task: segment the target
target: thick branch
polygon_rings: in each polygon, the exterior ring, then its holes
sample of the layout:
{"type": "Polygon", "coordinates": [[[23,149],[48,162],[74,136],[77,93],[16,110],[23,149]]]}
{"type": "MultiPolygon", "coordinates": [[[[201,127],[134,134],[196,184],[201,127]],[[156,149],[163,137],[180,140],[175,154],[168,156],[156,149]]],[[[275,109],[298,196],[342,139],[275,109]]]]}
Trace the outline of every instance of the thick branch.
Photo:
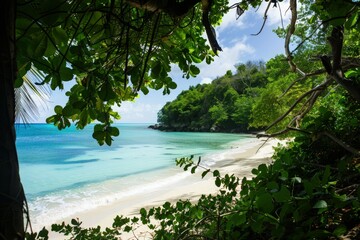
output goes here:
{"type": "Polygon", "coordinates": [[[334,26],[331,35],[328,39],[332,49],[333,62],[332,65],[332,71],[330,75],[336,82],[346,89],[351,96],[359,102],[360,102],[360,89],[359,85],[352,81],[345,78],[341,66],[343,42],[343,33],[344,29],[343,26],[336,26],[335,28],[334,26]]]}
{"type": "Polygon", "coordinates": [[[218,43],[216,39],[215,32],[215,31],[211,25],[210,21],[209,20],[209,14],[211,7],[210,0],[202,0],[203,5],[202,8],[203,11],[202,16],[202,22],[205,28],[208,39],[211,47],[214,53],[217,55],[217,52],[222,50],[218,43]]]}
{"type": "Polygon", "coordinates": [[[293,71],[295,72],[297,68],[295,64],[292,60],[292,56],[290,50],[290,46],[289,48],[290,42],[291,36],[292,36],[295,30],[295,26],[297,18],[297,4],[296,0],[290,0],[290,7],[292,15],[290,25],[287,32],[285,39],[285,53],[288,60],[288,62],[292,70],[293,71]]]}

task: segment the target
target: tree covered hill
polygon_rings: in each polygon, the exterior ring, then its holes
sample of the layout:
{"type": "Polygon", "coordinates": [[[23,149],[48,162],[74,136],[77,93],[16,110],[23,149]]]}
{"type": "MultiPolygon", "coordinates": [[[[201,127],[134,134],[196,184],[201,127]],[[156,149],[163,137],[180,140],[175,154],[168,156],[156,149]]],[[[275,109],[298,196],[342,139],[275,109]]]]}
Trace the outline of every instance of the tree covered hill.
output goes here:
{"type": "Polygon", "coordinates": [[[225,75],[214,80],[209,84],[199,84],[196,86],[191,86],[188,90],[184,91],[173,101],[166,104],[158,113],[158,124],[154,127],[161,130],[180,131],[207,131],[230,132],[245,132],[262,128],[258,126],[256,127],[251,126],[253,105],[260,94],[260,90],[266,86],[268,79],[265,62],[260,61],[256,62],[249,62],[237,65],[237,70],[234,74],[229,70],[225,75]]]}

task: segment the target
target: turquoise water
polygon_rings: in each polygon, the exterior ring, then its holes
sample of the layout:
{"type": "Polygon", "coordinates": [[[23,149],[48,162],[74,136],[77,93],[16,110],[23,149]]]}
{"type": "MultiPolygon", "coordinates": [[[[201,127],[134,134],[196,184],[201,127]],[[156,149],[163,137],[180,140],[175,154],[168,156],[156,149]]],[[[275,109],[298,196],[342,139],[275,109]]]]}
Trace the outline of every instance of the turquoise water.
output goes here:
{"type": "Polygon", "coordinates": [[[116,138],[112,146],[98,146],[97,142],[92,138],[92,126],[80,131],[73,127],[59,132],[53,125],[39,124],[30,125],[17,127],[17,145],[20,164],[21,177],[29,203],[34,224],[43,224],[63,218],[77,211],[86,210],[112,201],[126,195],[140,191],[144,188],[144,183],[148,184],[147,189],[171,182],[180,180],[183,173],[166,175],[166,171],[174,168],[176,158],[193,155],[198,156],[204,156],[204,164],[210,165],[216,160],[211,157],[215,153],[228,148],[235,141],[249,141],[249,135],[208,133],[161,132],[147,128],[148,124],[119,124],[120,136],[116,138]]]}

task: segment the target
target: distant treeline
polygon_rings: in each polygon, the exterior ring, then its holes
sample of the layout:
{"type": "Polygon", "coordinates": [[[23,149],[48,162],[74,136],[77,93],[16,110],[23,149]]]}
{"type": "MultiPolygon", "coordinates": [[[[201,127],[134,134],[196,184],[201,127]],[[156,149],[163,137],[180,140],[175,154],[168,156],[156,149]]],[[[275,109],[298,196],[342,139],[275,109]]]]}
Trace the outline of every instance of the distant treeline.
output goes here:
{"type": "Polygon", "coordinates": [[[256,62],[248,62],[245,64],[240,64],[236,66],[236,73],[233,73],[229,70],[225,75],[214,80],[209,84],[199,84],[196,86],[192,86],[187,90],[180,93],[175,100],[167,103],[158,113],[158,124],[152,127],[158,129],[168,131],[203,131],[226,132],[247,132],[261,129],[261,126],[252,126],[252,117],[253,107],[257,99],[261,93],[261,89],[265,87],[268,82],[265,63],[261,61],[256,62]]]}

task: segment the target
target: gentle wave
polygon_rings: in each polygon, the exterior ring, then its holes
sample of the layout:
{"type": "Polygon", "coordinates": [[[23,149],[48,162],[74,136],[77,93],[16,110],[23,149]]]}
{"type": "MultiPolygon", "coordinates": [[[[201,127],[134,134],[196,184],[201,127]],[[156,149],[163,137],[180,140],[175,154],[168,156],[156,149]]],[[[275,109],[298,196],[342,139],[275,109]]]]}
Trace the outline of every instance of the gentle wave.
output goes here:
{"type": "Polygon", "coordinates": [[[35,229],[41,229],[43,225],[57,222],[78,213],[94,209],[103,206],[108,205],[127,197],[150,193],[158,189],[175,184],[191,174],[187,172],[182,172],[174,174],[174,172],[179,172],[172,169],[168,170],[158,171],[156,174],[158,179],[151,181],[154,177],[145,174],[139,175],[133,175],[129,177],[115,179],[95,184],[90,184],[80,188],[68,190],[64,190],[54,193],[50,193],[44,196],[37,197],[30,202],[29,206],[32,218],[32,223],[35,229]]]}

